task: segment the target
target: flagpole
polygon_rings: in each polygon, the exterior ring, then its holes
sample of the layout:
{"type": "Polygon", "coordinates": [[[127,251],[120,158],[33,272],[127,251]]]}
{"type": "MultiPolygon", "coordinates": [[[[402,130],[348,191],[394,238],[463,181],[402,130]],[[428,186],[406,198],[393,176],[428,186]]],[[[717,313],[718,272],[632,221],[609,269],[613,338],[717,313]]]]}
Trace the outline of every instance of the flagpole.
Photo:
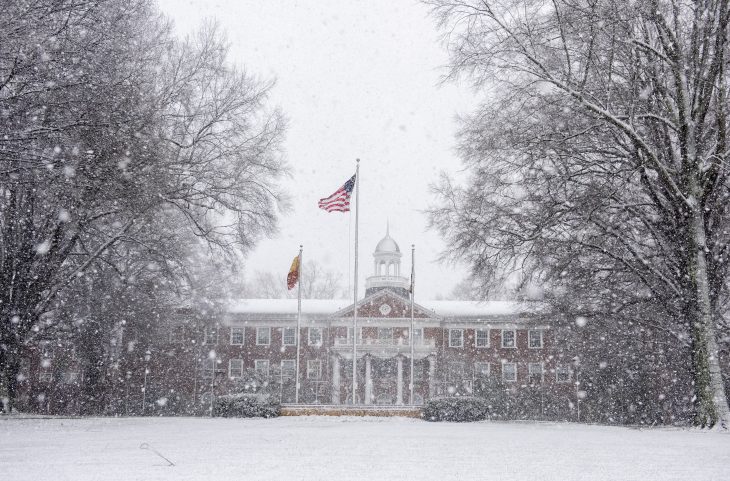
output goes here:
{"type": "Polygon", "coordinates": [[[410,402],[409,400],[410,405],[414,405],[414,355],[415,345],[414,312],[415,278],[415,245],[412,243],[412,261],[411,284],[411,310],[410,337],[411,341],[410,352],[410,402]]]}
{"type": "Polygon", "coordinates": [[[356,187],[355,231],[354,270],[354,304],[353,327],[353,350],[352,373],[352,405],[356,404],[357,386],[357,338],[358,298],[358,246],[359,234],[358,230],[359,224],[359,183],[360,179],[359,172],[359,166],[360,158],[356,159],[356,187]]]}
{"type": "Polygon", "coordinates": [[[300,342],[301,334],[300,336],[301,324],[301,288],[302,280],[301,276],[303,247],[304,246],[300,245],[298,268],[298,291],[297,295],[298,303],[296,337],[296,368],[295,391],[295,404],[299,404],[300,378],[300,342]]]}

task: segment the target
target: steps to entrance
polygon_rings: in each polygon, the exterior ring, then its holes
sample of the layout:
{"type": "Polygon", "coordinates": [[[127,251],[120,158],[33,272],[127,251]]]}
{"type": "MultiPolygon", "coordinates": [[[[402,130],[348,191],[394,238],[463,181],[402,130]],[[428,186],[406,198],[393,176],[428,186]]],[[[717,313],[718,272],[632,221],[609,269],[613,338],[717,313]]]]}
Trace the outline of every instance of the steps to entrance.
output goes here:
{"type": "Polygon", "coordinates": [[[281,416],[364,416],[387,417],[402,417],[421,418],[421,406],[390,406],[368,405],[314,405],[292,404],[284,404],[281,408],[281,416]]]}

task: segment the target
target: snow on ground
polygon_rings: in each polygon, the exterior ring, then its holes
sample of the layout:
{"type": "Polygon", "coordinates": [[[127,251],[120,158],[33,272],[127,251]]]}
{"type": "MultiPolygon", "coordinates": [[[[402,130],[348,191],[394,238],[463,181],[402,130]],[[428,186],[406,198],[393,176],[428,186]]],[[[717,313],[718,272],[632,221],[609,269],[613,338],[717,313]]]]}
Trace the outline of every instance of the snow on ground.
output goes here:
{"type": "Polygon", "coordinates": [[[275,419],[135,418],[44,419],[0,418],[0,477],[9,480],[340,480],[561,480],[609,480],[613,481],[648,480],[730,480],[730,435],[693,430],[661,429],[636,429],[585,425],[482,422],[465,424],[436,423],[400,418],[286,417],[275,419]],[[171,466],[149,449],[139,449],[145,442],[176,464],[171,466]]]}

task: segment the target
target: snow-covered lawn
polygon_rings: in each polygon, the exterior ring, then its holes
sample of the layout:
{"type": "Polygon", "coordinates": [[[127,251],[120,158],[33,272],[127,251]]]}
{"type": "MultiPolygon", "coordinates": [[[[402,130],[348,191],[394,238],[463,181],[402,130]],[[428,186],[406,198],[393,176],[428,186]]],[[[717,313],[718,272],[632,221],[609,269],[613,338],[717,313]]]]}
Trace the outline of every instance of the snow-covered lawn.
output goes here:
{"type": "Polygon", "coordinates": [[[730,434],[661,428],[644,430],[583,425],[484,422],[467,424],[435,423],[399,418],[288,417],[269,420],[176,418],[74,419],[40,419],[0,418],[0,479],[17,480],[343,480],[580,480],[683,480],[730,480],[730,434]],[[151,450],[139,448],[145,442],[176,464],[170,467],[151,450]]]}

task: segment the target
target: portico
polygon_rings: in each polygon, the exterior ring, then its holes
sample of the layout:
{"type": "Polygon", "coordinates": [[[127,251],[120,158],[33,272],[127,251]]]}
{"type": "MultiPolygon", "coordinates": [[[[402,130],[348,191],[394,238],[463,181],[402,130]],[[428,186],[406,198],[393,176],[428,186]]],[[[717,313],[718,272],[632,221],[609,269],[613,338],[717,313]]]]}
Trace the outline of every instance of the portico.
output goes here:
{"type": "MultiPolygon", "coordinates": [[[[358,363],[363,379],[362,396],[358,396],[364,404],[403,405],[409,403],[410,357],[411,350],[407,339],[402,342],[385,342],[381,339],[364,339],[362,343],[358,342],[358,363]]],[[[422,402],[425,393],[431,391],[431,384],[436,380],[425,374],[435,372],[435,341],[419,341],[414,347],[414,386],[417,393],[416,399],[422,402]]],[[[345,339],[338,339],[333,348],[331,364],[332,396],[332,404],[341,404],[342,388],[350,385],[342,383],[344,364],[344,373],[351,373],[352,343],[345,339]]]]}

